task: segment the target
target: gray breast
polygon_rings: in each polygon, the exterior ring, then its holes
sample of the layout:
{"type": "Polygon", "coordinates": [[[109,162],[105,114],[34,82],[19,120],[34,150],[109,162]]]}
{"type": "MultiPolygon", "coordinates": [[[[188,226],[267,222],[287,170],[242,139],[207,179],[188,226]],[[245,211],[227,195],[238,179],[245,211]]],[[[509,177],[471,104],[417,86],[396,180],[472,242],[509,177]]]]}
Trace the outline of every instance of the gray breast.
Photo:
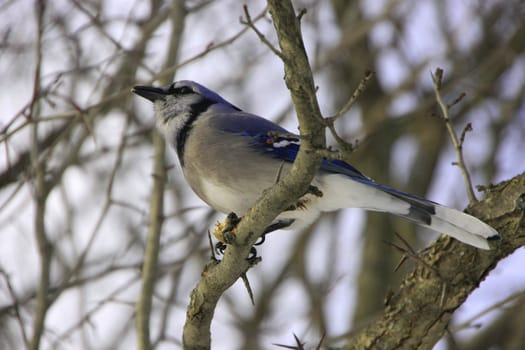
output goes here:
{"type": "MultiPolygon", "coordinates": [[[[264,189],[271,187],[277,179],[281,166],[281,162],[259,152],[250,146],[249,139],[244,137],[204,127],[209,121],[209,116],[203,115],[195,123],[190,134],[187,138],[184,155],[184,174],[187,181],[198,196],[215,209],[225,213],[234,212],[241,214],[250,208],[259,197],[264,189]]],[[[281,171],[283,175],[287,172],[291,164],[286,162],[281,171]]]]}

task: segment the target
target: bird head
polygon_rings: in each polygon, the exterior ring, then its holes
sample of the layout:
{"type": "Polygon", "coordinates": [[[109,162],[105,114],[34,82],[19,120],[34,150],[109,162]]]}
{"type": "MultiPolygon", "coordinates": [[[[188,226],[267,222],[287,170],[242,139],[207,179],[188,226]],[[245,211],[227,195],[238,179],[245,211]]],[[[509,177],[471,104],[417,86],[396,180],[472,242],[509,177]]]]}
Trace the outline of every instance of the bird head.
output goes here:
{"type": "Polygon", "coordinates": [[[164,87],[142,86],[135,86],[132,90],[132,92],[149,100],[154,103],[157,128],[170,139],[178,134],[181,129],[190,124],[200,115],[209,109],[212,105],[218,105],[225,108],[230,108],[236,110],[240,109],[231,104],[216,93],[195,82],[187,80],[181,80],[164,87]]]}

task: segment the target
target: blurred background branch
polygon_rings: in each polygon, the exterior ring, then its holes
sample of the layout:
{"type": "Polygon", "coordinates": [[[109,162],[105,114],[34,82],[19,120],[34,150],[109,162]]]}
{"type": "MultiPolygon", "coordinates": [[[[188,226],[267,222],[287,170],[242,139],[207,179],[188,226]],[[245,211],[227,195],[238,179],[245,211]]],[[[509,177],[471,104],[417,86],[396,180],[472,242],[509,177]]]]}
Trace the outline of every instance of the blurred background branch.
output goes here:
{"type": "MultiPolygon", "coordinates": [[[[153,186],[150,199],[149,208],[148,234],[145,247],[144,262],[142,269],[142,283],[140,296],[137,301],[136,310],[136,315],[137,341],[139,349],[146,350],[151,348],[151,335],[150,328],[151,312],[155,287],[157,279],[158,262],[160,250],[160,246],[162,227],[164,220],[164,198],[166,178],[165,155],[165,143],[163,138],[158,132],[153,131],[153,139],[154,157],[152,170],[153,186]]],[[[170,16],[172,32],[170,34],[170,45],[166,54],[165,62],[163,66],[168,67],[172,65],[177,59],[184,28],[185,19],[187,12],[183,1],[179,0],[173,0],[170,16]]],[[[171,83],[172,78],[160,79],[159,83],[164,86],[171,83]]]]}
{"type": "MultiPolygon", "coordinates": [[[[189,294],[210,254],[205,233],[221,216],[209,209],[188,190],[172,151],[154,157],[152,109],[149,104],[132,97],[128,90],[137,83],[150,82],[161,85],[174,79],[192,79],[205,84],[245,110],[273,120],[296,132],[297,124],[278,58],[239,20],[245,13],[239,1],[151,1],[143,2],[46,0],[45,12],[37,9],[44,2],[7,1],[0,5],[0,70],[1,74],[0,167],[0,348],[15,349],[33,344],[40,348],[101,348],[124,349],[138,347],[135,306],[143,287],[142,276],[150,220],[154,162],[163,158],[167,177],[162,196],[164,220],[160,233],[156,271],[144,304],[151,302],[148,337],[151,348],[179,347],[189,294]],[[184,21],[172,19],[178,5],[187,9],[184,21]],[[37,183],[43,184],[43,196],[37,196],[37,183]]],[[[485,185],[491,199],[481,213],[476,206],[467,208],[493,223],[507,217],[519,232],[519,211],[504,212],[512,207],[510,192],[506,202],[496,195],[505,188],[488,186],[512,178],[524,171],[525,113],[525,9],[521,1],[481,2],[477,1],[393,0],[383,2],[294,0],[295,10],[305,9],[300,22],[323,116],[332,116],[340,110],[368,71],[376,72],[347,114],[334,123],[339,136],[350,142],[359,139],[359,147],[344,158],[377,181],[461,209],[469,203],[459,169],[451,165],[457,159],[438,110],[429,73],[442,66],[446,73],[440,92],[447,103],[465,91],[465,98],[450,108],[450,123],[458,135],[471,122],[473,130],[466,135],[462,149],[474,185],[485,185]]],[[[421,271],[415,260],[407,260],[397,272],[393,271],[402,254],[388,243],[398,244],[396,231],[418,252],[436,235],[384,214],[347,210],[324,215],[315,225],[301,232],[275,232],[259,250],[264,261],[248,273],[257,305],[252,307],[241,282],[228,290],[216,309],[212,330],[214,349],[268,349],[271,343],[294,344],[293,332],[308,345],[317,344],[325,333],[324,345],[337,346],[348,344],[348,336],[374,323],[408,271],[421,271]]],[[[518,237],[500,248],[511,255],[501,261],[449,320],[450,334],[438,342],[437,349],[525,346],[518,330],[502,333],[520,317],[505,306],[493,308],[494,302],[525,290],[522,251],[510,252],[520,242],[518,237]],[[454,328],[477,315],[470,326],[454,328]]],[[[274,48],[279,44],[263,0],[248,2],[251,20],[274,48]]],[[[337,147],[337,141],[328,134],[328,143],[337,147]]]]}

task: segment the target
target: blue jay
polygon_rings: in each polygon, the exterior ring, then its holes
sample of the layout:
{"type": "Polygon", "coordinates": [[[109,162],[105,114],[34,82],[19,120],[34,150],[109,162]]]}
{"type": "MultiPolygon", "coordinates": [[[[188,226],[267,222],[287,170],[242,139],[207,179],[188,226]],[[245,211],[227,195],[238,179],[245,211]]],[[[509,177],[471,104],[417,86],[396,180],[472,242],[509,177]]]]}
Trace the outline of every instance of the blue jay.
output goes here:
{"type": "MultiPolygon", "coordinates": [[[[214,92],[193,81],[179,81],[165,87],[135,86],[132,91],[154,103],[157,128],[176,151],[186,180],[197,195],[205,202],[220,212],[244,214],[261,195],[263,191],[274,184],[279,173],[286,174],[299,151],[300,140],[279,125],[256,115],[246,113],[214,92]]],[[[465,243],[483,249],[490,249],[488,241],[500,238],[496,230],[474,217],[431,201],[378,184],[344,161],[324,159],[311,185],[322,191],[322,196],[310,193],[301,198],[297,206],[280,214],[271,226],[275,228],[300,228],[311,224],[322,212],[351,207],[394,214],[436,231],[445,233],[465,243]]]]}

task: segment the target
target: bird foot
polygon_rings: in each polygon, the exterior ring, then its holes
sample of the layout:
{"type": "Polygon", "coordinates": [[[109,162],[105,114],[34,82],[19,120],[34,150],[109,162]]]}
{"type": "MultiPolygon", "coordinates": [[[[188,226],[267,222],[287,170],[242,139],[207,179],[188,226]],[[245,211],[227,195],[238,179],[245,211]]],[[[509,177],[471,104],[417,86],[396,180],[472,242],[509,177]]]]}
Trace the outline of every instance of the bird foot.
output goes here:
{"type": "MultiPolygon", "coordinates": [[[[258,257],[256,248],[251,246],[250,251],[247,260],[254,265],[258,263],[261,259],[261,257],[258,257]]],[[[224,255],[225,251],[227,247],[227,244],[223,242],[217,242],[215,245],[215,250],[216,254],[220,255],[224,255]]]]}
{"type": "Polygon", "coordinates": [[[323,193],[318,187],[311,185],[308,188],[306,193],[304,194],[311,194],[317,197],[323,197],[323,193]]]}
{"type": "Polygon", "coordinates": [[[236,214],[232,212],[224,220],[217,223],[213,231],[213,234],[218,241],[224,244],[231,244],[235,242],[236,236],[235,234],[238,223],[242,220],[236,214]]]}
{"type": "Polygon", "coordinates": [[[292,211],[299,210],[303,210],[307,208],[307,204],[309,201],[308,199],[304,198],[300,198],[296,203],[291,205],[284,210],[287,211],[292,211]]]}
{"type": "Polygon", "coordinates": [[[312,199],[305,196],[311,194],[312,195],[316,197],[323,197],[323,193],[318,187],[311,185],[310,185],[307,190],[304,194],[296,203],[291,205],[287,208],[284,210],[287,211],[303,210],[307,209],[307,205],[311,200],[312,199]]]}
{"type": "MultiPolygon", "coordinates": [[[[216,253],[220,255],[224,255],[227,245],[235,243],[236,239],[236,230],[238,223],[242,220],[236,214],[232,212],[222,221],[217,223],[214,230],[213,229],[213,234],[218,241],[215,246],[216,253]]],[[[248,255],[248,260],[252,262],[258,261],[257,250],[253,247],[251,247],[249,257],[248,255]]],[[[261,244],[262,242],[258,243],[261,244]]]]}
{"type": "MultiPolygon", "coordinates": [[[[215,245],[215,250],[217,254],[224,255],[227,245],[235,243],[236,237],[236,230],[238,223],[242,220],[236,214],[232,212],[223,221],[216,224],[212,233],[218,241],[215,245]]],[[[264,243],[266,238],[266,234],[290,226],[295,220],[291,219],[274,222],[264,230],[263,234],[259,237],[254,246],[258,246],[264,243]]],[[[255,247],[251,247],[248,259],[251,260],[257,259],[257,251],[255,247]]]]}

